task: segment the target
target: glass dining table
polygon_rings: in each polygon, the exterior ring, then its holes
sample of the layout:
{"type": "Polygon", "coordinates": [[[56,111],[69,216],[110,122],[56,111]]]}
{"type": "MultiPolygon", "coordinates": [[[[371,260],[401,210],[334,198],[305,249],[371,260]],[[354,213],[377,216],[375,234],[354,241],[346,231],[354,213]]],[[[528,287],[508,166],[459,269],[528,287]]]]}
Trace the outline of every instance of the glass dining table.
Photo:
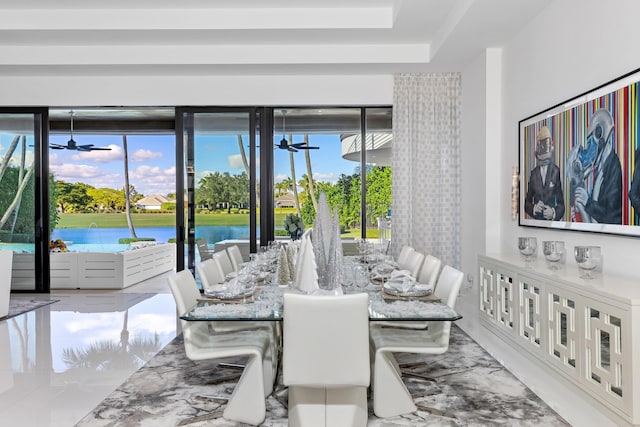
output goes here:
{"type": "MultiPolygon", "coordinates": [[[[281,321],[283,317],[283,295],[288,292],[300,293],[295,288],[273,285],[257,286],[254,293],[248,297],[229,300],[221,300],[203,296],[194,307],[187,312],[180,315],[181,320],[191,321],[281,321]]],[[[408,299],[394,297],[387,295],[379,288],[370,284],[364,288],[347,288],[343,293],[365,292],[369,294],[369,322],[384,321],[456,321],[462,317],[454,310],[438,299],[433,297],[408,299]]],[[[319,293],[329,295],[329,291],[319,293]]]]}

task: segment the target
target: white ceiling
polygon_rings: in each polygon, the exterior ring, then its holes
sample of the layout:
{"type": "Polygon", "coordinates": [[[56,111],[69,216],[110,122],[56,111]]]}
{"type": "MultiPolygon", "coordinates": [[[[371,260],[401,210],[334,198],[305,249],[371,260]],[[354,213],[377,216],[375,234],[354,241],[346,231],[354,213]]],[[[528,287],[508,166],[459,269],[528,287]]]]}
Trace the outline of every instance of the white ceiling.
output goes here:
{"type": "Polygon", "coordinates": [[[0,3],[0,75],[215,75],[380,74],[440,70],[458,71],[488,47],[500,47],[514,37],[517,31],[549,4],[551,0],[182,0],[21,0],[0,3]]]}

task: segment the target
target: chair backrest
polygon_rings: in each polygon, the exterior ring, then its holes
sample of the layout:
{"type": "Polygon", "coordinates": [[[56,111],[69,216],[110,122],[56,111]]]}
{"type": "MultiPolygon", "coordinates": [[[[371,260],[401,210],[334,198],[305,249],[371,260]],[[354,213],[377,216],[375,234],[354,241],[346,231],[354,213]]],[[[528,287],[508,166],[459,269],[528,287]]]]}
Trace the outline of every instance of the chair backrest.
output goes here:
{"type": "Polygon", "coordinates": [[[407,260],[410,253],[414,251],[414,250],[411,246],[405,245],[401,250],[398,256],[397,260],[398,264],[404,264],[407,260]]]}
{"type": "Polygon", "coordinates": [[[213,258],[205,261],[198,263],[195,267],[198,274],[200,278],[202,285],[205,290],[211,289],[213,285],[219,284],[225,282],[225,277],[222,271],[218,265],[213,258]]]}
{"type": "Polygon", "coordinates": [[[288,386],[329,387],[368,386],[370,381],[368,317],[368,294],[364,293],[334,296],[304,295],[289,293],[285,293],[283,315],[283,383],[288,386]]]}
{"type": "Polygon", "coordinates": [[[404,263],[398,263],[400,269],[410,270],[411,275],[415,278],[417,278],[420,272],[425,256],[423,253],[413,250],[408,254],[407,259],[404,263]]]}
{"type": "Polygon", "coordinates": [[[178,272],[175,275],[168,277],[170,288],[175,300],[178,313],[180,315],[185,313],[196,305],[201,295],[196,282],[190,270],[186,269],[178,272]]]}
{"type": "Polygon", "coordinates": [[[435,286],[438,275],[441,265],[441,260],[437,258],[432,255],[427,255],[424,260],[420,273],[418,277],[418,282],[424,284],[433,285],[435,286]]]}
{"type": "Polygon", "coordinates": [[[226,248],[229,258],[232,264],[234,271],[239,271],[241,266],[244,261],[242,254],[238,245],[232,245],[226,248]]]}
{"type": "Polygon", "coordinates": [[[196,244],[200,258],[202,261],[213,258],[212,257],[212,253],[209,248],[207,242],[203,239],[196,239],[196,244]]]}
{"type": "Polygon", "coordinates": [[[449,306],[449,307],[454,308],[464,276],[464,273],[448,265],[447,265],[442,269],[435,288],[434,294],[449,306]]]}
{"type": "Polygon", "coordinates": [[[226,251],[218,251],[213,254],[213,258],[220,268],[225,276],[230,273],[235,272],[229,256],[226,251]]]}

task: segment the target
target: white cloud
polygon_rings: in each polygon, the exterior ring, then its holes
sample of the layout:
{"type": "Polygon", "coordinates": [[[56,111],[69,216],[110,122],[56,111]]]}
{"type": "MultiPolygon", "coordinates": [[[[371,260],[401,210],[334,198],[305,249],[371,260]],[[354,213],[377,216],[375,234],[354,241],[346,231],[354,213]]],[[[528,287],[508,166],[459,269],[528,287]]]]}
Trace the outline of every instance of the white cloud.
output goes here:
{"type": "Polygon", "coordinates": [[[331,182],[337,182],[338,178],[338,177],[335,173],[331,172],[332,173],[313,173],[313,175],[314,179],[318,181],[331,182]]]}
{"type": "Polygon", "coordinates": [[[100,163],[105,163],[117,160],[123,160],[123,154],[122,147],[114,144],[107,145],[112,150],[100,150],[83,152],[79,152],[73,155],[72,159],[76,161],[90,161],[100,163]]]}
{"type": "Polygon", "coordinates": [[[131,156],[131,160],[134,162],[141,162],[154,159],[164,157],[162,152],[153,151],[149,150],[139,149],[134,152],[131,156]]]}
{"type": "Polygon", "coordinates": [[[285,180],[289,178],[289,176],[285,174],[279,174],[274,176],[274,182],[277,183],[285,180]]]}
{"type": "Polygon", "coordinates": [[[50,165],[50,169],[54,172],[55,177],[59,180],[61,179],[66,181],[69,180],[92,178],[104,175],[102,169],[97,166],[65,163],[67,164],[54,165],[50,165]]]}
{"type": "Polygon", "coordinates": [[[134,185],[137,191],[145,195],[158,194],[166,195],[166,194],[175,192],[175,166],[165,169],[155,166],[142,165],[129,172],[130,183],[134,185]]]}
{"type": "Polygon", "coordinates": [[[240,169],[244,170],[244,163],[243,163],[241,154],[236,154],[228,156],[228,160],[229,166],[232,169],[240,169]]]}

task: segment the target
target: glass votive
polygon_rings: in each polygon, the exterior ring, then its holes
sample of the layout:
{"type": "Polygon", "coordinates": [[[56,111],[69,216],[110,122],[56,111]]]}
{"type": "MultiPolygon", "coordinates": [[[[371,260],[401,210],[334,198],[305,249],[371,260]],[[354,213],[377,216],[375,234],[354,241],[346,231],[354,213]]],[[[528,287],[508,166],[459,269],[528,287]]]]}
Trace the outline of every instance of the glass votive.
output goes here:
{"type": "Polygon", "coordinates": [[[518,237],[518,248],[520,253],[524,259],[526,264],[530,263],[532,259],[537,253],[537,239],[534,237],[518,237]]]}
{"type": "Polygon", "coordinates": [[[565,246],[564,241],[543,241],[543,253],[549,269],[553,270],[557,270],[560,264],[564,263],[565,257],[565,246]]]}
{"type": "Polygon", "coordinates": [[[575,246],[574,251],[575,259],[582,274],[580,277],[584,279],[592,279],[595,277],[593,273],[601,269],[602,261],[601,248],[598,246],[575,246]]]}

